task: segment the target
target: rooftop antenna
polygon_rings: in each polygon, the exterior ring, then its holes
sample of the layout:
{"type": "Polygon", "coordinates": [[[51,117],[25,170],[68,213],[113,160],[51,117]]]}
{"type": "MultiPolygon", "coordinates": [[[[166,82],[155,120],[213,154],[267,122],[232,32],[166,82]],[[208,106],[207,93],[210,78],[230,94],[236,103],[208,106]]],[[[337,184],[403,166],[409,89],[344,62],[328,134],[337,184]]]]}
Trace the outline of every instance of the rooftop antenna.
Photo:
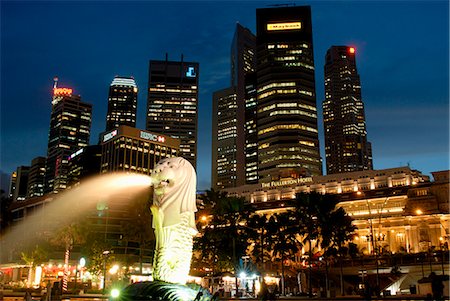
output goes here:
{"type": "Polygon", "coordinates": [[[58,77],[54,77],[53,81],[54,79],[54,84],[53,88],[56,89],[57,87],[58,77]]]}

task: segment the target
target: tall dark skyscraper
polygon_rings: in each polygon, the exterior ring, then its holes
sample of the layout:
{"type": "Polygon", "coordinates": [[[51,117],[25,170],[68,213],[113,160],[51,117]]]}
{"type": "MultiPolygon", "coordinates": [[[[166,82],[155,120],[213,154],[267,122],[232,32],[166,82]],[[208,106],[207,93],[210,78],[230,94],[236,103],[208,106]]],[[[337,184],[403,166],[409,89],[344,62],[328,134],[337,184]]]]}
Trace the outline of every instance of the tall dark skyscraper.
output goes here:
{"type": "Polygon", "coordinates": [[[255,55],[256,38],[249,30],[238,23],[236,29],[231,46],[231,87],[218,91],[213,94],[213,111],[212,160],[212,187],[218,189],[240,186],[246,184],[246,151],[245,124],[246,120],[245,83],[245,79],[247,75],[255,71],[256,60],[255,55]]]}
{"type": "Polygon", "coordinates": [[[297,178],[305,176],[322,174],[322,169],[319,148],[315,87],[311,11],[310,6],[297,6],[293,7],[266,8],[257,10],[257,109],[258,159],[259,163],[258,170],[259,182],[266,182],[283,178],[297,178]]]}
{"type": "Polygon", "coordinates": [[[62,88],[56,87],[56,82],[53,90],[52,107],[49,134],[46,166],[45,187],[45,192],[59,192],[67,188],[68,176],[68,160],[70,155],[89,144],[90,133],[92,114],[92,105],[81,101],[81,97],[72,93],[72,89],[68,88],[62,88]]]}
{"type": "Polygon", "coordinates": [[[189,161],[195,168],[197,155],[197,135],[198,101],[199,64],[194,62],[184,62],[182,56],[181,61],[169,61],[166,54],[166,61],[151,60],[149,68],[148,96],[147,109],[146,129],[153,132],[162,134],[177,138],[181,140],[179,155],[189,161]]]}
{"type": "Polygon", "coordinates": [[[122,77],[116,76],[113,80],[110,86],[108,100],[108,110],[106,120],[106,131],[108,131],[117,128],[121,125],[125,125],[135,127],[136,125],[137,98],[138,92],[138,88],[133,77],[122,77]]]}
{"type": "Polygon", "coordinates": [[[29,177],[30,166],[19,166],[16,171],[17,179],[16,177],[15,189],[12,198],[13,202],[22,201],[26,199],[29,177]]]}
{"type": "Polygon", "coordinates": [[[44,157],[37,157],[32,160],[28,178],[27,198],[38,197],[44,195],[45,173],[46,158],[44,157]]]}
{"type": "Polygon", "coordinates": [[[344,46],[332,46],[327,52],[325,60],[326,62],[324,67],[325,77],[325,99],[323,103],[323,112],[325,139],[325,146],[327,174],[366,170],[373,170],[371,144],[367,141],[367,137],[364,108],[361,96],[361,89],[360,78],[356,68],[355,53],[356,51],[354,47],[344,46]]]}

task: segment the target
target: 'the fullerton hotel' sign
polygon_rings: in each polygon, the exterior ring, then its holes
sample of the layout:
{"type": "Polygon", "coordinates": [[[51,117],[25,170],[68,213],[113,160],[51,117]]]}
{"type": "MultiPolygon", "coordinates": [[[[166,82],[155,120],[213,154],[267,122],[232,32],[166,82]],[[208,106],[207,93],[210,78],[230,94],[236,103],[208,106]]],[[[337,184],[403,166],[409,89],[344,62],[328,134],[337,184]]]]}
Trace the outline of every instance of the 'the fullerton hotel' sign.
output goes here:
{"type": "Polygon", "coordinates": [[[261,183],[263,189],[264,188],[268,188],[282,186],[288,186],[303,183],[311,182],[313,181],[312,177],[304,177],[306,178],[289,179],[276,181],[272,181],[268,183],[261,183]]]}

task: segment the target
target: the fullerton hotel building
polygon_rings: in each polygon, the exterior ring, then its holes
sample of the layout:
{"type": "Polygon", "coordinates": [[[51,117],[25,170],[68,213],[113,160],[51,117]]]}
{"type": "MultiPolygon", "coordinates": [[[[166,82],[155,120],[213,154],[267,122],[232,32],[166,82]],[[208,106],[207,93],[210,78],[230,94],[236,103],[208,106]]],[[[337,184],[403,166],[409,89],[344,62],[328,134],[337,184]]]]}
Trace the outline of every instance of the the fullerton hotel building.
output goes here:
{"type": "Polygon", "coordinates": [[[409,252],[413,253],[427,251],[431,248],[439,249],[443,247],[448,247],[449,233],[449,171],[432,172],[433,180],[418,171],[405,167],[387,169],[353,172],[295,179],[289,179],[226,189],[229,196],[245,197],[248,202],[252,203],[263,213],[269,214],[276,211],[285,210],[289,207],[286,201],[294,199],[296,193],[305,192],[313,192],[337,194],[340,201],[338,206],[343,207],[352,218],[358,229],[354,241],[362,253],[371,254],[374,248],[378,248],[380,252],[409,252]]]}

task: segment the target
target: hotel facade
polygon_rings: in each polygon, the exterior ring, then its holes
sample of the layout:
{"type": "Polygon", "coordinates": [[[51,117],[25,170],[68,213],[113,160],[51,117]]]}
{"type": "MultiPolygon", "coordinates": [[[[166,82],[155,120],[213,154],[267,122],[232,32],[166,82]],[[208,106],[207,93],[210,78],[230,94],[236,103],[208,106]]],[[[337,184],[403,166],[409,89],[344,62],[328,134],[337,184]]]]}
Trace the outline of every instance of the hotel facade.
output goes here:
{"type": "Polygon", "coordinates": [[[358,228],[353,242],[357,245],[360,252],[366,254],[373,254],[375,248],[377,252],[407,252],[414,253],[426,251],[433,247],[438,249],[448,244],[449,236],[449,171],[433,172],[434,181],[430,181],[429,177],[406,166],[391,169],[360,171],[330,175],[299,178],[288,178],[270,182],[227,189],[229,196],[244,197],[247,202],[253,204],[260,213],[269,214],[278,211],[287,210],[291,205],[290,201],[294,199],[297,193],[308,193],[313,192],[335,194],[338,198],[339,202],[337,206],[343,208],[354,219],[353,224],[358,228]]]}

